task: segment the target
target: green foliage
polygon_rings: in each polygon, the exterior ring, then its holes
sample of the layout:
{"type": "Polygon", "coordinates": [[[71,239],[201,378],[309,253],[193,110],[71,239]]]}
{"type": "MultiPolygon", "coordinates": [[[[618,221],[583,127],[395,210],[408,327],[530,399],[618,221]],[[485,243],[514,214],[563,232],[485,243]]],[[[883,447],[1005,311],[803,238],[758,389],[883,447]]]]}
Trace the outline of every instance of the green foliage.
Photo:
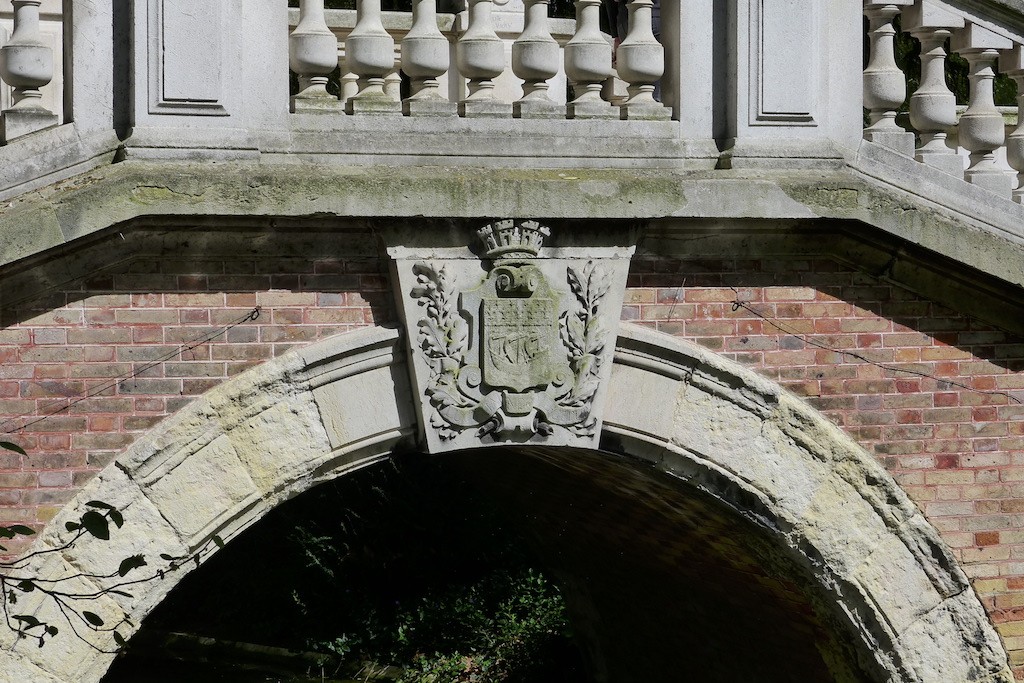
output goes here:
{"type": "Polygon", "coordinates": [[[147,627],[160,631],[195,633],[218,639],[325,653],[337,663],[335,672],[363,681],[372,672],[387,671],[386,679],[406,683],[502,682],[511,683],[556,679],[569,683],[582,680],[580,657],[572,642],[562,596],[527,551],[528,545],[500,520],[496,510],[430,460],[411,459],[400,464],[368,469],[320,486],[279,507],[180,584],[170,598],[147,619],[147,627]]]}
{"type": "MultiPolygon", "coordinates": [[[[895,23],[898,32],[895,43],[895,54],[897,64],[906,77],[908,98],[898,111],[905,112],[909,110],[909,96],[913,94],[920,85],[921,73],[920,43],[908,33],[901,32],[898,18],[895,23]]],[[[968,61],[955,53],[950,53],[948,40],[946,46],[947,55],[945,67],[947,85],[954,94],[959,105],[968,104],[970,99],[969,70],[968,61]]],[[[994,83],[995,102],[997,106],[1016,106],[1017,86],[1012,79],[1002,74],[998,74],[994,83]]]]}
{"type": "Polygon", "coordinates": [[[343,634],[331,642],[315,644],[318,649],[385,663],[402,669],[398,683],[466,682],[491,683],[534,680],[543,673],[544,652],[568,636],[568,623],[561,595],[544,575],[533,569],[506,570],[498,568],[470,585],[449,586],[428,593],[417,600],[388,613],[373,610],[365,619],[373,628],[350,634],[343,634]]]}

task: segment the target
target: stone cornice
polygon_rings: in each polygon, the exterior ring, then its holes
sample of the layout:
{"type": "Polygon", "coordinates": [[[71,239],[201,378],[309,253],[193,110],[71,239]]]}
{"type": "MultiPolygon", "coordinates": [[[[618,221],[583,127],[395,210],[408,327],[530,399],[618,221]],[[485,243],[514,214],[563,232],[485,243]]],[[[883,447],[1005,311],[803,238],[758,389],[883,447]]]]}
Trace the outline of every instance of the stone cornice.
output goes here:
{"type": "Polygon", "coordinates": [[[130,161],[94,169],[8,201],[0,211],[0,267],[17,269],[50,252],[114,229],[129,229],[134,222],[266,217],[329,220],[391,217],[484,218],[496,215],[567,219],[651,220],[668,218],[711,219],[811,220],[821,218],[857,221],[1017,288],[1024,286],[1024,208],[1009,201],[996,201],[984,191],[943,175],[922,173],[919,165],[905,174],[883,149],[866,142],[859,156],[845,168],[819,171],[753,170],[687,171],[619,169],[488,169],[487,174],[471,168],[304,165],[242,162],[130,161]]]}

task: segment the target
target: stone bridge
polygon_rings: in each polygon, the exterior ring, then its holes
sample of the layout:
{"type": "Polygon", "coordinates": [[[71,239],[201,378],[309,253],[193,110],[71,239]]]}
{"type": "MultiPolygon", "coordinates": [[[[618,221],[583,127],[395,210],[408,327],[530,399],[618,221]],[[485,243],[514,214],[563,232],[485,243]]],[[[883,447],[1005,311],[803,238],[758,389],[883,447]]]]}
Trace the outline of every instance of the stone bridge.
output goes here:
{"type": "MultiPolygon", "coordinates": [[[[473,0],[451,8],[417,0],[411,13],[381,11],[379,0],[361,0],[355,11],[273,0],[15,0],[0,13],[0,433],[20,450],[0,451],[0,520],[40,532],[8,548],[29,558],[24,571],[100,592],[125,556],[208,556],[282,502],[331,479],[417,451],[474,472],[480,487],[534,514],[537,543],[563,583],[594,681],[660,680],[683,646],[707,648],[688,673],[695,680],[814,680],[958,683],[1024,680],[1024,125],[996,96],[1006,84],[1024,94],[1024,8],[1018,0],[662,0],[658,41],[650,29],[651,0],[632,0],[630,30],[616,41],[601,30],[599,0],[576,0],[577,19],[548,19],[545,0],[473,0]],[[116,505],[127,521],[105,541],[63,542],[91,499],[116,505]],[[948,50],[967,60],[969,103],[958,104],[943,75],[948,50]],[[920,44],[920,73],[903,74],[893,44],[900,31],[920,44]]],[[[0,681],[41,683],[101,681],[113,658],[114,634],[82,625],[84,640],[64,629],[41,647],[0,627],[0,681]]],[[[163,580],[95,598],[89,609],[129,637],[192,564],[163,580]]],[[[62,624],[58,608],[35,592],[18,595],[20,613],[62,624]]]]}

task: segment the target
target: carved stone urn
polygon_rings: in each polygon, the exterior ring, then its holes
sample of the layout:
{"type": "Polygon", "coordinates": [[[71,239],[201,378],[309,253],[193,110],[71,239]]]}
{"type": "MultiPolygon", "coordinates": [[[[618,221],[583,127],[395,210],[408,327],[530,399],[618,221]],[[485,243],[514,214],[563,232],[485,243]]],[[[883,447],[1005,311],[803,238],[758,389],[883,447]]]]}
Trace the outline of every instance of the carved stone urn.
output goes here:
{"type": "Polygon", "coordinates": [[[515,111],[518,116],[528,115],[532,112],[560,110],[548,95],[548,86],[547,81],[557,75],[559,63],[559,45],[551,35],[548,23],[548,0],[529,0],[526,9],[525,27],[519,38],[512,45],[512,66],[514,74],[523,80],[524,96],[517,104],[515,111]]]}
{"type": "Polygon", "coordinates": [[[9,41],[0,48],[0,75],[5,83],[15,88],[13,109],[40,109],[50,113],[42,107],[40,89],[51,81],[53,74],[53,61],[52,50],[41,41],[39,26],[39,15],[41,0],[14,0],[15,27],[9,41]]]}
{"type": "Polygon", "coordinates": [[[323,0],[300,0],[300,21],[289,37],[289,68],[298,75],[300,91],[294,99],[336,99],[326,91],[326,86],[330,75],[338,65],[338,42],[336,37],[330,30],[325,21],[323,0]]]}
{"type": "Polygon", "coordinates": [[[469,79],[468,93],[461,106],[460,115],[473,115],[473,103],[477,101],[485,102],[484,106],[491,102],[496,102],[493,79],[501,75],[505,67],[504,44],[494,30],[491,17],[493,6],[492,0],[469,0],[469,22],[467,30],[458,40],[456,47],[456,62],[460,74],[469,79]]]}
{"type": "Polygon", "coordinates": [[[412,80],[412,99],[419,100],[432,99],[447,101],[439,90],[437,79],[449,69],[449,43],[437,27],[435,0],[415,0],[413,7],[413,25],[401,44],[402,69],[412,80]]]}

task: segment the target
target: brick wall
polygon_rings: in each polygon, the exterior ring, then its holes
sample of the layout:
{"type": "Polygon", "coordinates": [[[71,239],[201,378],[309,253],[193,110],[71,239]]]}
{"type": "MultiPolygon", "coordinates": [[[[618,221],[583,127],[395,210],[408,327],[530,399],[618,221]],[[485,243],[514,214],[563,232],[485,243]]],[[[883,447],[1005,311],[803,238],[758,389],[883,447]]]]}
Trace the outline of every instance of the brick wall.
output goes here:
{"type": "Polygon", "coordinates": [[[1024,340],[965,314],[949,310],[901,288],[829,260],[681,260],[650,258],[634,261],[622,318],[694,341],[753,368],[806,399],[880,460],[935,525],[961,562],[1004,639],[1018,678],[1024,680],[1024,340]]]}
{"type": "MultiPolygon", "coordinates": [[[[1024,679],[1024,389],[1024,340],[961,312],[952,311],[887,282],[826,259],[682,260],[644,256],[634,261],[622,318],[697,342],[757,370],[805,398],[879,458],[925,512],[957,554],[1003,636],[1020,678],[1024,679]]],[[[0,431],[29,450],[29,457],[0,452],[0,520],[43,524],[98,470],[141,434],[218,382],[289,349],[361,326],[393,321],[392,296],[375,242],[365,235],[342,239],[328,231],[273,236],[257,231],[248,236],[163,235],[168,258],[123,247],[115,266],[95,266],[109,261],[110,242],[92,246],[89,258],[67,255],[29,277],[15,274],[0,281],[0,431]],[[258,319],[244,320],[258,306],[258,319]]]]}
{"type": "MultiPolygon", "coordinates": [[[[78,489],[140,435],[221,381],[297,346],[367,325],[388,323],[392,318],[392,295],[374,245],[350,242],[325,246],[320,236],[302,235],[276,258],[277,242],[224,256],[181,247],[181,260],[142,256],[53,285],[50,279],[21,287],[28,293],[0,300],[0,434],[26,449],[28,457],[0,450],[0,521],[43,525],[78,489]],[[347,258],[322,258],[339,247],[348,253],[347,258]]],[[[22,546],[4,543],[14,552],[22,546]]]]}

